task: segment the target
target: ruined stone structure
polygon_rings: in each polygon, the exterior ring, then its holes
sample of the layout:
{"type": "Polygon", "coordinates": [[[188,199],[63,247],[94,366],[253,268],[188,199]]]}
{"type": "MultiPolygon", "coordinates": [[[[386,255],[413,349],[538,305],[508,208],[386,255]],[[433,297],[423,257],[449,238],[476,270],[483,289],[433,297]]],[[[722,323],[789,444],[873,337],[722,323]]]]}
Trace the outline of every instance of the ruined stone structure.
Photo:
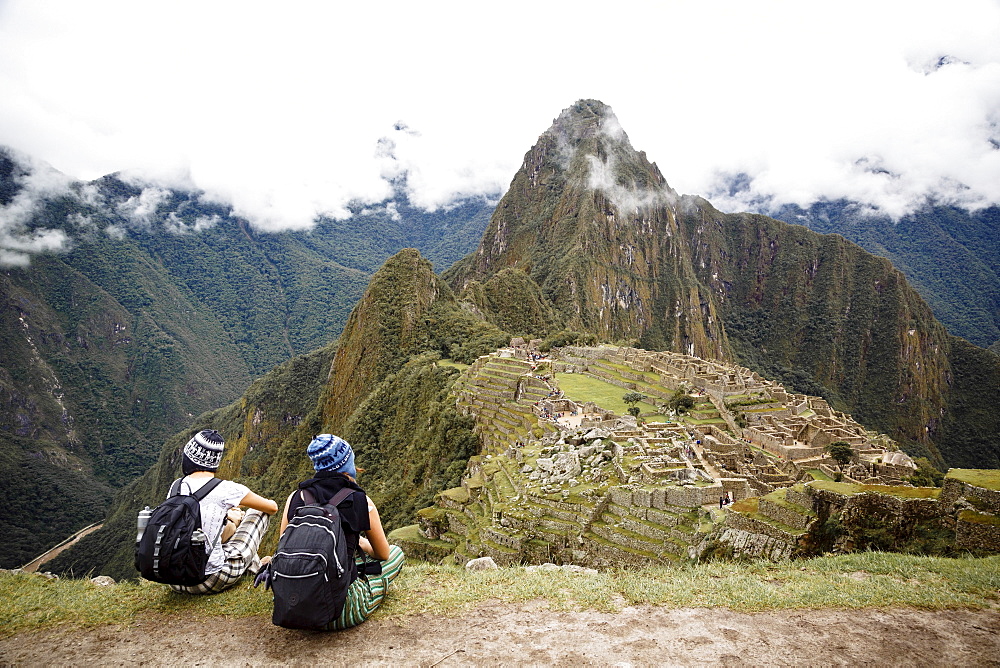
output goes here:
{"type": "Polygon", "coordinates": [[[418,512],[419,524],[393,533],[409,553],[433,560],[448,558],[461,562],[487,555],[502,564],[551,562],[599,566],[695,558],[713,544],[752,557],[785,558],[811,549],[810,531],[834,513],[883,512],[890,522],[937,518],[963,510],[961,540],[982,549],[992,549],[999,497],[978,496],[964,488],[946,488],[945,501],[937,501],[938,489],[912,488],[901,481],[916,468],[906,454],[879,446],[888,439],[865,431],[848,416],[831,409],[822,399],[794,394],[744,368],[721,365],[685,355],[609,347],[567,348],[540,359],[533,346],[516,339],[512,348],[479,358],[455,383],[457,407],[476,417],[476,430],[483,443],[483,454],[471,459],[460,487],[439,493],[436,505],[418,512]],[[558,384],[562,373],[582,373],[665,402],[679,389],[693,394],[699,402],[684,423],[675,416],[636,420],[563,395],[558,384]],[[825,454],[825,445],[840,440],[855,447],[855,460],[842,468],[825,454]],[[736,411],[751,415],[742,429],[736,422],[736,411]],[[822,481],[836,476],[842,483],[822,481]]]}

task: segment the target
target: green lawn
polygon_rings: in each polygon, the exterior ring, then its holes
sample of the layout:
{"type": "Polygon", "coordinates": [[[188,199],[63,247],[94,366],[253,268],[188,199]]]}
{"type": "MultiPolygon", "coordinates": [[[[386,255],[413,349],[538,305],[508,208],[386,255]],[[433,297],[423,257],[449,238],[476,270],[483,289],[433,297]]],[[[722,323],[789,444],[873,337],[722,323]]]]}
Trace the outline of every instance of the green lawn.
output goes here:
{"type": "MultiPolygon", "coordinates": [[[[622,397],[630,391],[584,374],[571,373],[559,373],[555,378],[560,388],[568,398],[578,402],[591,401],[605,409],[611,410],[620,415],[627,415],[628,405],[622,401],[622,397]]],[[[636,405],[644,413],[658,410],[652,403],[641,402],[636,405]]]]}
{"type": "Polygon", "coordinates": [[[946,478],[952,478],[979,487],[995,491],[1000,491],[1000,470],[994,469],[952,469],[947,473],[946,478]]]}

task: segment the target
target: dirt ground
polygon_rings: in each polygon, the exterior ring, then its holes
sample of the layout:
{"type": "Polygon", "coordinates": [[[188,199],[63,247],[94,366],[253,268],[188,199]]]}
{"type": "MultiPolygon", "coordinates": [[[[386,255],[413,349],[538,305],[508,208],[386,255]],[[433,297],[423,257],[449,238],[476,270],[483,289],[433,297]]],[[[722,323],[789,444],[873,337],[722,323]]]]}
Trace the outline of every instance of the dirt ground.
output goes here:
{"type": "Polygon", "coordinates": [[[153,616],[133,626],[23,633],[0,641],[0,665],[198,665],[227,666],[343,664],[436,666],[489,665],[541,665],[564,666],[601,665],[845,665],[1000,666],[1000,611],[929,611],[909,609],[847,611],[829,610],[801,610],[748,614],[721,609],[665,609],[633,606],[615,614],[594,612],[551,612],[542,604],[515,606],[490,602],[458,617],[422,615],[384,620],[376,618],[350,631],[329,633],[291,631],[272,626],[268,618],[231,621],[219,618],[193,620],[153,616]]]}

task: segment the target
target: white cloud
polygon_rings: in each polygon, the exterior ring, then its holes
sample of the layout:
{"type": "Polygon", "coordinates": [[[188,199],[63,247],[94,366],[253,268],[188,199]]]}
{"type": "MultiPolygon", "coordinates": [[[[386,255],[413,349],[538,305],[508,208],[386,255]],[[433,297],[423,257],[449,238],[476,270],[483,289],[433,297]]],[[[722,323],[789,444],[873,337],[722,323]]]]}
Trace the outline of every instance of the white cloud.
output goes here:
{"type": "Polygon", "coordinates": [[[175,212],[171,211],[163,221],[164,229],[168,232],[174,234],[183,234],[198,233],[210,229],[222,221],[220,216],[216,214],[209,216],[196,216],[192,222],[186,222],[175,212]]]}
{"type": "Polygon", "coordinates": [[[32,253],[47,251],[59,251],[66,247],[68,238],[64,231],[44,228],[29,230],[27,225],[40,210],[45,200],[65,195],[72,195],[70,179],[38,160],[15,152],[12,157],[21,167],[14,178],[18,186],[18,191],[8,203],[0,206],[0,266],[22,266],[27,264],[32,253]]]}
{"type": "Polygon", "coordinates": [[[663,205],[673,205],[676,201],[667,188],[646,189],[635,185],[627,186],[619,184],[616,175],[616,160],[612,154],[604,161],[593,155],[586,155],[589,165],[588,188],[603,192],[617,209],[621,218],[637,217],[643,209],[663,205]]]}
{"type": "Polygon", "coordinates": [[[142,190],[140,194],[129,198],[117,206],[118,213],[137,226],[144,228],[149,228],[155,222],[158,209],[170,198],[171,194],[169,190],[157,187],[147,187],[142,190]]]}
{"type": "Polygon", "coordinates": [[[375,205],[393,192],[386,179],[405,173],[411,201],[435,209],[462,195],[502,192],[527,151],[557,113],[580,98],[598,98],[612,106],[635,147],[646,152],[678,192],[709,195],[720,173],[748,173],[753,196],[803,202],[822,197],[854,197],[898,213],[931,194],[969,205],[1000,201],[1000,135],[1000,4],[986,0],[951,3],[917,1],[816,3],[756,2],[577,2],[487,4],[387,2],[357,3],[299,2],[282,6],[260,3],[6,2],[0,9],[0,142],[41,157],[75,178],[89,179],[123,169],[160,185],[197,187],[265,230],[308,228],[317,214],[344,217],[351,199],[375,205]],[[895,176],[865,171],[873,163],[895,176]]]}

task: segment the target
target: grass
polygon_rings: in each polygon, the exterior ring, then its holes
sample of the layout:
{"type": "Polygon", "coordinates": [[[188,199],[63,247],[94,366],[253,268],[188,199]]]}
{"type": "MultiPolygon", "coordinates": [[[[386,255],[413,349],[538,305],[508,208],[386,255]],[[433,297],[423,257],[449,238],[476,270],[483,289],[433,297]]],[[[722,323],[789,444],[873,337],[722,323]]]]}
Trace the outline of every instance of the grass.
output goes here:
{"type": "Polygon", "coordinates": [[[952,478],[975,486],[994,491],[1000,491],[1000,470],[994,469],[950,469],[945,478],[952,478]]]}
{"type": "Polygon", "coordinates": [[[660,373],[650,371],[641,371],[624,364],[621,364],[602,359],[600,360],[601,366],[609,367],[620,373],[622,372],[639,375],[651,384],[657,386],[661,385],[660,373]]]}
{"type": "Polygon", "coordinates": [[[832,478],[820,469],[810,469],[806,472],[815,480],[819,480],[833,482],[832,478]]]}
{"type": "Polygon", "coordinates": [[[458,487],[444,490],[438,493],[441,495],[462,504],[468,502],[469,498],[468,490],[463,487],[458,487]]]}
{"type": "Polygon", "coordinates": [[[867,492],[874,492],[904,498],[938,498],[941,488],[918,487],[856,484],[819,480],[815,480],[807,484],[817,489],[822,489],[845,495],[852,495],[867,492]]]}
{"type": "Polygon", "coordinates": [[[959,515],[960,521],[987,525],[1000,527],[1000,517],[993,515],[979,513],[971,510],[963,510],[959,515]]]}
{"type": "MultiPolygon", "coordinates": [[[[587,375],[574,373],[559,373],[557,379],[559,387],[569,399],[579,402],[591,401],[605,409],[613,411],[620,415],[627,415],[628,405],[622,401],[622,397],[630,391],[587,375]]],[[[639,402],[637,405],[642,413],[658,411],[654,405],[646,402],[639,402]]]]}
{"type": "Polygon", "coordinates": [[[762,497],[761,498],[782,507],[803,515],[807,514],[814,515],[811,509],[805,508],[787,500],[786,495],[788,491],[784,488],[780,488],[762,497]]]}
{"type": "MultiPolygon", "coordinates": [[[[951,559],[875,552],[779,562],[713,563],[612,570],[592,575],[550,571],[527,572],[519,567],[469,573],[462,568],[415,563],[407,564],[377,616],[387,618],[427,613],[456,616],[480,602],[495,601],[517,605],[539,600],[547,602],[549,609],[617,611],[627,605],[645,604],[669,607],[722,607],[745,612],[786,609],[915,607],[936,610],[954,608],[997,609],[1000,604],[1000,557],[951,559]]],[[[57,627],[72,628],[130,624],[148,615],[240,618],[270,616],[271,593],[252,588],[248,578],[231,590],[215,596],[187,596],[173,593],[167,587],[144,581],[99,588],[86,580],[50,581],[30,574],[0,575],[0,638],[23,631],[57,627]]]]}

